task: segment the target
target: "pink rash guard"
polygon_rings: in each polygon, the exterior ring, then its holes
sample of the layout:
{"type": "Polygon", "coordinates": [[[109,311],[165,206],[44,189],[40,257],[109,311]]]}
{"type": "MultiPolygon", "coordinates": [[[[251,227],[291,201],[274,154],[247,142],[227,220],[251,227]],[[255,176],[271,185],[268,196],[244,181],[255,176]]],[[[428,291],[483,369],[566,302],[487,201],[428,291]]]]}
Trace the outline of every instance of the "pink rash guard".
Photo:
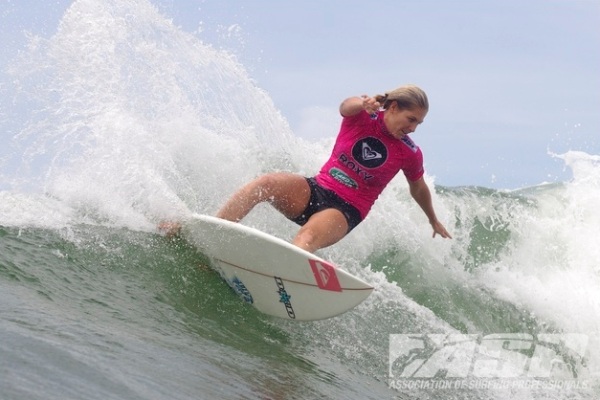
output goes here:
{"type": "Polygon", "coordinates": [[[370,116],[365,110],[356,115],[343,118],[340,131],[337,138],[330,158],[323,166],[315,178],[319,185],[336,193],[344,200],[357,208],[364,219],[382,191],[401,168],[409,181],[416,181],[424,175],[422,151],[406,134],[401,140],[393,137],[386,128],[383,119],[383,111],[379,111],[376,118],[370,116]]]}

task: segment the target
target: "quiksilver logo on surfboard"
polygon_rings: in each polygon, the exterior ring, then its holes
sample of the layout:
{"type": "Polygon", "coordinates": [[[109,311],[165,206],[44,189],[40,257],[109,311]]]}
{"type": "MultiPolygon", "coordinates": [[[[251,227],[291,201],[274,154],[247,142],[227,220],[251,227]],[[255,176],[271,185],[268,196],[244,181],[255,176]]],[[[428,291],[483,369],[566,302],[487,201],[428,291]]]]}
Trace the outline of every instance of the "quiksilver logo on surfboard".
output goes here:
{"type": "Polygon", "coordinates": [[[314,260],[309,260],[315,279],[319,288],[325,290],[342,292],[342,289],[338,279],[334,266],[329,264],[325,262],[314,260]]]}

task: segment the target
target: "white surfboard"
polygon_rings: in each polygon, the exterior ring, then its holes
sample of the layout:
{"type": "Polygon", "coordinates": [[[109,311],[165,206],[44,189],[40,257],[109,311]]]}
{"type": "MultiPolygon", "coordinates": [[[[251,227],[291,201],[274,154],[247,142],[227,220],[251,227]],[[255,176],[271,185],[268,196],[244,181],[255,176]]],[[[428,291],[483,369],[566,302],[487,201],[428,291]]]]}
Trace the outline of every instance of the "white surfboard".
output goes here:
{"type": "Polygon", "coordinates": [[[211,259],[213,268],[217,270],[225,281],[246,301],[265,314],[298,321],[315,320],[329,318],[348,311],[366,299],[374,288],[360,279],[322,259],[283,240],[247,226],[210,216],[195,214],[183,226],[182,235],[211,259]]]}

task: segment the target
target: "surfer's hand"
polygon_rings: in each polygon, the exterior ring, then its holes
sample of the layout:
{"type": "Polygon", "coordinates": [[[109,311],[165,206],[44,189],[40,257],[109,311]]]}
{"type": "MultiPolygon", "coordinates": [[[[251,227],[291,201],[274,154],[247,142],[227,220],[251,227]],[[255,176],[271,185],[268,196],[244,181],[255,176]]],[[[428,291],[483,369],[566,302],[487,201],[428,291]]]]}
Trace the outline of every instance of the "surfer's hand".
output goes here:
{"type": "Polygon", "coordinates": [[[431,222],[434,231],[432,237],[435,238],[436,234],[438,234],[443,238],[448,238],[452,239],[452,236],[448,233],[446,229],[438,220],[431,222]]]}
{"type": "Polygon", "coordinates": [[[361,97],[362,99],[362,103],[363,109],[369,113],[370,114],[374,114],[379,110],[380,106],[381,106],[379,102],[377,101],[372,97],[366,95],[362,95],[361,97]]]}

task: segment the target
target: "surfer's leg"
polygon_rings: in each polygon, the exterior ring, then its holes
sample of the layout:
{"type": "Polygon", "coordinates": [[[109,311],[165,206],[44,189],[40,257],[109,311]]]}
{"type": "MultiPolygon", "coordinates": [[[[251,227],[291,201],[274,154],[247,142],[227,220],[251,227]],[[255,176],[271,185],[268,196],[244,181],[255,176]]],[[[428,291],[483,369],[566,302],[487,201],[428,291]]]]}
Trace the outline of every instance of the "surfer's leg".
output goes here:
{"type": "Polygon", "coordinates": [[[300,215],[307,206],[310,196],[310,188],[304,177],[296,174],[288,173],[271,173],[259,177],[244,186],[235,193],[217,213],[217,217],[232,221],[237,222],[244,218],[257,204],[267,201],[288,218],[292,218],[300,215]]]}
{"type": "Polygon", "coordinates": [[[334,244],[343,238],[348,232],[348,223],[346,218],[342,212],[333,208],[328,208],[312,215],[305,225],[302,226],[293,241],[293,244],[312,253],[317,250],[334,244]]]}

